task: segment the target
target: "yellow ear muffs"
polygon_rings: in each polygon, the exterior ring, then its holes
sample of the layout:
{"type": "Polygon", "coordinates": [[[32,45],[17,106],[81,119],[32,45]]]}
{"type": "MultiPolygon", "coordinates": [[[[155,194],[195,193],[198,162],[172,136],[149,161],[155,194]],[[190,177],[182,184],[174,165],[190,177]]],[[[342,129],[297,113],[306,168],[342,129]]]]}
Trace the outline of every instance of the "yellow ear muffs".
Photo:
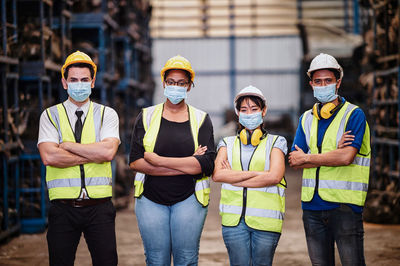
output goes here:
{"type": "Polygon", "coordinates": [[[249,143],[249,139],[250,137],[248,131],[246,129],[242,129],[240,132],[239,136],[241,141],[244,145],[247,145],[249,143]]]}
{"type": "Polygon", "coordinates": [[[252,135],[251,138],[251,143],[253,146],[257,146],[260,142],[263,135],[263,132],[259,129],[255,129],[251,135],[252,135]]]}
{"type": "Polygon", "coordinates": [[[262,133],[261,129],[255,129],[251,135],[246,129],[242,129],[239,135],[241,141],[244,145],[248,145],[250,142],[253,146],[257,146],[260,142],[263,135],[263,131],[262,133]]]}
{"type": "Polygon", "coordinates": [[[320,103],[315,103],[312,110],[313,114],[318,120],[323,119],[327,119],[331,117],[334,112],[343,106],[343,102],[336,106],[336,105],[330,102],[323,105],[321,109],[320,107],[320,103]]]}

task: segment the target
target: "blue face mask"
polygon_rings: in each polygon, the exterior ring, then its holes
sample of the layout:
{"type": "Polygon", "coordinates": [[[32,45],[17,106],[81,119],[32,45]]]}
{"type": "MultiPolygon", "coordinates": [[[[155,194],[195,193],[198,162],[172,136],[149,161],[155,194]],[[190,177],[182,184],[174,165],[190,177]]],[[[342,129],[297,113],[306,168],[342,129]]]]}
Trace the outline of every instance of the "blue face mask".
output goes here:
{"type": "Polygon", "coordinates": [[[336,99],[338,96],[339,95],[335,94],[336,90],[336,83],[325,86],[314,86],[313,89],[313,93],[315,98],[322,103],[325,103],[330,102],[336,99]]]}
{"type": "Polygon", "coordinates": [[[172,86],[166,86],[164,90],[164,95],[168,98],[171,103],[176,104],[180,103],[183,100],[187,98],[187,89],[186,87],[174,86],[170,85],[172,86]]]}
{"type": "Polygon", "coordinates": [[[91,92],[91,82],[69,82],[71,83],[67,83],[68,87],[68,91],[67,89],[68,94],[71,98],[77,102],[82,102],[84,101],[90,96],[91,92]]]}
{"type": "Polygon", "coordinates": [[[254,114],[250,114],[242,113],[243,112],[239,113],[239,123],[249,130],[253,130],[257,128],[259,125],[263,123],[262,112],[252,113],[254,114]]]}

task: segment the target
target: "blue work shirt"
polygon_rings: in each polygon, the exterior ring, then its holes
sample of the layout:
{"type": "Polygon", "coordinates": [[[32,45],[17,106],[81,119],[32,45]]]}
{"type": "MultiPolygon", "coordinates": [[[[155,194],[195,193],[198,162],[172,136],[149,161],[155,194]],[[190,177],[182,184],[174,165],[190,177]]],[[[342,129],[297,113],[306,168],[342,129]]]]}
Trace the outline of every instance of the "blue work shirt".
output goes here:
{"type": "MultiPolygon", "coordinates": [[[[352,131],[348,134],[354,135],[354,140],[350,146],[355,147],[359,151],[361,147],[364,135],[366,124],[366,118],[364,112],[360,108],[356,108],[351,114],[346,127],[345,131],[352,131]]],[[[302,202],[302,210],[329,210],[337,208],[340,206],[338,203],[329,202],[322,199],[321,198],[318,193],[315,193],[313,199],[309,202],[302,202]]],[[[296,145],[300,148],[306,153],[308,153],[309,149],[306,141],[305,134],[301,125],[301,121],[304,114],[300,118],[294,141],[291,150],[294,151],[296,145]]],[[[340,109],[338,109],[330,118],[326,119],[322,119],[318,121],[318,128],[317,145],[321,146],[324,135],[328,127],[340,109]]],[[[362,212],[363,207],[351,204],[348,204],[353,210],[358,213],[362,212]]],[[[342,101],[345,102],[346,100],[342,97],[342,101]]]]}

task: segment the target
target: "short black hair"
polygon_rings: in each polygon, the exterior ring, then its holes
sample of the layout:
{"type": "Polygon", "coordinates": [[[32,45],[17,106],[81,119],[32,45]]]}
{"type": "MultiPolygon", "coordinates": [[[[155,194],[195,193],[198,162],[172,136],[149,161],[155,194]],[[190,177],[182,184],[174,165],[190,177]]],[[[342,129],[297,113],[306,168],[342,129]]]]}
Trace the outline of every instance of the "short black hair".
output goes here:
{"type": "Polygon", "coordinates": [[[314,71],[310,73],[310,78],[312,81],[314,73],[319,70],[328,70],[334,73],[336,80],[339,80],[340,78],[340,71],[336,69],[332,68],[328,68],[324,69],[319,69],[314,71]]]}
{"type": "Polygon", "coordinates": [[[246,95],[241,97],[236,101],[236,105],[235,107],[238,112],[240,111],[240,108],[242,103],[245,99],[249,99],[255,103],[261,110],[263,110],[265,106],[265,102],[259,97],[250,95],[246,95]]]}
{"type": "Polygon", "coordinates": [[[182,69],[170,69],[166,71],[165,70],[164,77],[164,81],[165,81],[168,75],[171,70],[179,70],[184,71],[186,76],[187,76],[188,80],[191,85],[195,85],[194,84],[191,80],[191,73],[189,71],[182,69]]]}
{"type": "Polygon", "coordinates": [[[67,79],[68,77],[69,69],[72,67],[85,68],[89,68],[92,80],[94,77],[94,69],[92,65],[87,63],[73,63],[75,64],[68,65],[65,70],[64,73],[64,78],[67,79]]]}

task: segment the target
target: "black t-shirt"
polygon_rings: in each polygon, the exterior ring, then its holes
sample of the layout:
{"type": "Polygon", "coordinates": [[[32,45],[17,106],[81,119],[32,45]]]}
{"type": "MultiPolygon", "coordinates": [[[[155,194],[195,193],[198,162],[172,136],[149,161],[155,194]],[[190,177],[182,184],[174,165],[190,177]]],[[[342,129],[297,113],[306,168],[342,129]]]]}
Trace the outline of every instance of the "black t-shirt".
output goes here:
{"type": "MultiPolygon", "coordinates": [[[[207,146],[207,152],[203,155],[195,156],[201,165],[202,173],[197,175],[159,176],[146,175],[146,179],[144,185],[144,196],[149,199],[157,203],[165,205],[171,205],[184,200],[193,194],[195,190],[195,183],[196,179],[201,178],[204,174],[208,176],[212,174],[214,167],[215,151],[212,122],[207,113],[207,115],[199,130],[198,141],[199,145],[207,146]]],[[[154,152],[161,156],[170,157],[185,157],[192,156],[194,152],[194,143],[189,120],[185,122],[173,122],[162,118],[160,127],[154,149],[154,152]]],[[[132,133],[130,157],[128,161],[133,162],[144,157],[143,139],[145,132],[143,125],[142,114],[141,112],[136,119],[132,133]]]]}

